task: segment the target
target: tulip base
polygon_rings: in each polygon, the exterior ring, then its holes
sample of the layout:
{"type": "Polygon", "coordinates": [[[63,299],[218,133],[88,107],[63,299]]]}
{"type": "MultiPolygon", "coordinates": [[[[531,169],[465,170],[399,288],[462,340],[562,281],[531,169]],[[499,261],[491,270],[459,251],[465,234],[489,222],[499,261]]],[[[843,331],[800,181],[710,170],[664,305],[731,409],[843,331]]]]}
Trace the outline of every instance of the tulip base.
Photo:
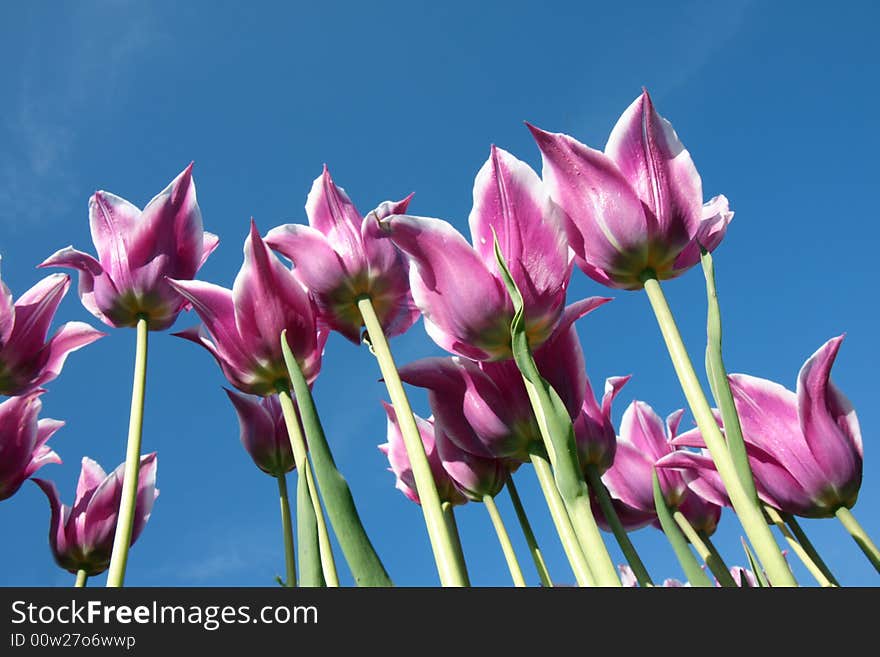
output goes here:
{"type": "Polygon", "coordinates": [[[85,588],[88,579],[88,575],[86,571],[82,569],[77,571],[74,587],[77,588],[85,588]]]}

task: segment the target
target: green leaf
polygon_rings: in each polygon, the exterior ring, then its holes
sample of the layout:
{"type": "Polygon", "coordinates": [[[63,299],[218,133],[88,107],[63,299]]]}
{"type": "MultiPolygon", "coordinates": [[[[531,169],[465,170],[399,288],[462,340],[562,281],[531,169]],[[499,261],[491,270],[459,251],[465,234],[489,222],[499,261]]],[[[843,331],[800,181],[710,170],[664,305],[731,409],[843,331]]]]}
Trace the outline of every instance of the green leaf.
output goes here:
{"type": "Polygon", "coordinates": [[[722,355],[722,339],[721,316],[715,281],[714,265],[712,255],[702,248],[701,261],[706,281],[708,303],[707,330],[706,370],[713,396],[721,413],[728,450],[734,463],[737,474],[747,495],[758,505],[758,496],[749,463],[739,418],[736,409],[722,355]]]}
{"type": "Polygon", "coordinates": [[[325,583],[320,555],[319,541],[316,516],[305,476],[298,472],[297,483],[296,512],[297,518],[297,559],[299,566],[299,587],[324,587],[325,583]]]}
{"type": "Polygon", "coordinates": [[[337,468],[325,436],[310,389],[301,369],[288,344],[285,330],[281,335],[281,346],[302,421],[317,482],[332,527],[357,585],[389,587],[393,585],[361,522],[352,494],[346,481],[337,468]]]}
{"type": "Polygon", "coordinates": [[[666,503],[656,471],[653,471],[652,476],[655,507],[662,529],[670,543],[683,570],[692,587],[713,587],[712,582],[701,567],[698,560],[690,549],[688,541],[675,521],[666,503]]]}
{"type": "Polygon", "coordinates": [[[755,575],[759,587],[769,587],[770,585],[765,573],[760,567],[754,555],[745,538],[741,538],[742,544],[750,565],[750,568],[755,575]]]}

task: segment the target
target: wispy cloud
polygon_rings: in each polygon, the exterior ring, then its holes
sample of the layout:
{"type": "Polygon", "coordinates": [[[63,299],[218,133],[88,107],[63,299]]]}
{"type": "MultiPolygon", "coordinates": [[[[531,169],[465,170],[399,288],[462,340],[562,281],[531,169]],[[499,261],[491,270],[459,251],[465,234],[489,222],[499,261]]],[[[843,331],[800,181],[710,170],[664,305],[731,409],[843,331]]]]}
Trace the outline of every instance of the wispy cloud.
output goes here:
{"type": "MultiPolygon", "coordinates": [[[[0,226],[12,232],[21,224],[44,223],[75,204],[84,205],[82,186],[76,175],[77,150],[84,146],[81,131],[83,112],[111,113],[115,110],[102,99],[120,99],[130,92],[130,73],[147,52],[167,38],[148,4],[126,0],[107,0],[98,3],[74,3],[51,6],[52,20],[65,25],[67,38],[48,48],[42,38],[27,38],[16,70],[14,62],[5,62],[13,82],[6,91],[5,108],[0,115],[0,133],[7,145],[0,153],[0,226]],[[102,102],[94,103],[94,94],[100,95],[102,102]]],[[[22,23],[22,33],[38,32],[41,8],[34,6],[22,23]]]]}

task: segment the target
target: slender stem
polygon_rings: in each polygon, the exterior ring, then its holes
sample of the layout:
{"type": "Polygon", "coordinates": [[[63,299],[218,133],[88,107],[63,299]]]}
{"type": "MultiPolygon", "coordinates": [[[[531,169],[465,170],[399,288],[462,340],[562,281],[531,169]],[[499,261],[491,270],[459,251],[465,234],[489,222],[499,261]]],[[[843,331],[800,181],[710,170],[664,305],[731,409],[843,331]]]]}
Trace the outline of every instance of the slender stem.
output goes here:
{"type": "Polygon", "coordinates": [[[655,469],[652,473],[652,485],[655,508],[662,530],[674,552],[690,585],[694,587],[712,587],[713,585],[691,550],[689,543],[674,517],[674,510],[669,507],[663,493],[658,476],[655,469]]]}
{"type": "Polygon", "coordinates": [[[586,470],[588,483],[598,499],[602,512],[612,531],[640,586],[645,587],[654,585],[647,570],[630,539],[617,514],[607,489],[601,479],[598,469],[595,464],[588,464],[586,470]]]}
{"type": "Polygon", "coordinates": [[[844,507],[840,507],[835,514],[878,572],[880,572],[880,551],[872,540],[858,522],[849,509],[844,507]]]}
{"type": "Polygon", "coordinates": [[[579,586],[596,586],[596,582],[582,549],[578,541],[561,496],[556,486],[550,465],[545,456],[537,453],[531,453],[531,459],[550,513],[564,550],[579,586]]]}
{"type": "Polygon", "coordinates": [[[543,587],[554,587],[549,572],[530,523],[515,485],[511,474],[508,478],[506,486],[528,546],[538,574],[543,587]]]}
{"type": "Polygon", "coordinates": [[[294,545],[291,514],[288,491],[285,472],[276,477],[278,485],[282,525],[283,538],[285,553],[286,576],[285,585],[288,587],[296,587],[296,571],[294,545]]]}
{"type": "Polygon", "coordinates": [[[483,502],[488,512],[500,543],[515,586],[518,587],[526,587],[526,583],[509,536],[505,527],[499,511],[492,495],[484,495],[483,502]]]}
{"type": "Polygon", "coordinates": [[[106,587],[123,587],[135,515],[139,471],[147,368],[148,336],[148,320],[142,315],[138,320],[136,330],[136,350],[126,456],[119,510],[106,587]]]}
{"type": "Polygon", "coordinates": [[[286,385],[280,384],[276,386],[297,469],[300,476],[304,476],[312,503],[317,523],[321,562],[324,578],[328,587],[338,586],[338,579],[329,534],[318,494],[307,455],[305,441],[300,428],[294,404],[286,385]]]}
{"type": "MultiPolygon", "coordinates": [[[[621,583],[592,512],[589,497],[589,490],[578,467],[576,488],[572,490],[560,489],[559,480],[554,477],[563,500],[579,543],[599,586],[621,587],[621,583]]],[[[545,448],[552,460],[554,452],[552,438],[543,409],[552,407],[550,400],[541,399],[542,392],[523,375],[523,381],[534,410],[545,448]]],[[[553,468],[572,467],[571,463],[553,463],[553,468]]],[[[574,464],[578,463],[574,454],[574,464]]]]}
{"type": "Polygon", "coordinates": [[[74,586],[76,588],[81,588],[86,587],[88,576],[85,570],[79,569],[76,575],[76,580],[74,586]]]}
{"type": "Polygon", "coordinates": [[[683,391],[735,511],[771,581],[774,586],[798,586],[757,504],[752,500],[743,487],[724,438],[716,422],[687,352],[665,296],[656,278],[645,278],[644,287],[654,312],[683,391]]]}
{"type": "Polygon", "coordinates": [[[444,518],[440,499],[419,432],[410,405],[382,327],[369,296],[358,298],[358,306],[386,386],[394,408],[412,470],[416,489],[421,505],[440,580],[443,586],[469,586],[467,574],[461,567],[457,558],[454,539],[444,518]]]}
{"type": "Polygon", "coordinates": [[[839,586],[839,583],[806,534],[795,517],[791,514],[782,512],[781,514],[786,523],[793,533],[812,561],[821,571],[830,582],[835,586],[839,586]]]}
{"type": "Polygon", "coordinates": [[[459,568],[466,573],[466,563],[462,547],[459,533],[454,511],[454,505],[449,502],[442,502],[442,509],[449,533],[452,537],[457,560],[459,564],[459,568]]]}
{"type": "Polygon", "coordinates": [[[767,505],[763,505],[764,512],[772,523],[777,527],[792,549],[808,570],[822,587],[829,587],[834,585],[832,583],[812,560],[803,547],[796,539],[789,529],[779,511],[773,507],[767,505]]]}
{"type": "Polygon", "coordinates": [[[711,550],[699,533],[695,530],[686,517],[678,508],[673,511],[673,517],[687,539],[696,550],[701,559],[705,562],[720,584],[724,587],[735,587],[737,586],[729,570],[718,553],[711,550]]]}
{"type": "Polygon", "coordinates": [[[326,586],[321,560],[317,522],[314,506],[304,474],[297,472],[296,499],[296,511],[297,519],[296,524],[298,551],[297,555],[299,570],[298,587],[320,588],[326,586]]]}

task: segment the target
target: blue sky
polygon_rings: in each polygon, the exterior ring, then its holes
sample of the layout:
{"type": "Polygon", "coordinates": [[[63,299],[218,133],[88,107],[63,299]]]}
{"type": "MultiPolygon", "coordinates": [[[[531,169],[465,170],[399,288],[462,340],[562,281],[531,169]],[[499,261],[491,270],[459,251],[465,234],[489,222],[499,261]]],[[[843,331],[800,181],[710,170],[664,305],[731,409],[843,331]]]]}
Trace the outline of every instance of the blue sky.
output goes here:
{"type": "MultiPolygon", "coordinates": [[[[241,247],[252,215],[263,233],[282,222],[304,222],[305,195],[324,162],[364,213],[383,200],[416,192],[411,212],[445,218],[465,231],[474,177],[493,142],[539,168],[540,158],[523,120],[601,148],[618,115],[646,85],[659,111],[672,121],[701,172],[706,197],[727,194],[737,215],[716,257],[728,369],[776,380],[792,389],[801,363],[828,338],[847,332],[833,375],[858,410],[865,444],[865,477],[855,514],[874,539],[880,538],[877,385],[878,356],[874,250],[878,247],[876,91],[864,73],[876,58],[874,28],[880,16],[874,3],[719,2],[529,3],[408,2],[367,3],[50,2],[4,3],[0,11],[0,244],[4,279],[17,296],[45,274],[33,266],[68,243],[91,252],[86,201],[94,189],[106,189],[142,206],[191,160],[206,229],[221,235],[221,245],[198,276],[229,287],[241,263],[241,247]]],[[[271,585],[284,568],[274,482],[255,468],[239,444],[237,420],[221,388],[225,381],[207,352],[167,334],[151,334],[144,450],[158,450],[160,495],[149,525],[132,552],[126,583],[133,585],[271,585]]],[[[369,532],[397,585],[434,585],[437,579],[419,509],[397,492],[376,445],[385,441],[384,393],[371,354],[333,335],[314,392],[339,465],[349,481],[369,532]]],[[[65,462],[42,470],[71,502],[83,454],[111,469],[124,459],[134,341],[133,331],[119,330],[71,357],[62,375],[44,396],[44,415],[68,422],[50,442],[65,462]]],[[[580,322],[590,377],[598,388],[607,375],[634,374],[616,404],[615,422],[632,399],[646,400],[663,416],[685,404],[644,294],[619,291],[614,301],[580,322]]],[[[4,585],[69,585],[73,578],[53,563],[47,542],[49,508],[38,487],[29,484],[0,507],[4,585]]],[[[507,585],[510,580],[484,508],[473,504],[460,510],[459,523],[474,585],[507,585]]],[[[802,523],[843,584],[874,586],[880,580],[837,521],[802,523]]],[[[695,362],[701,362],[705,332],[703,279],[697,269],[665,287],[695,362]]],[[[556,580],[572,579],[530,471],[516,476],[556,580]]],[[[634,540],[654,578],[682,577],[671,550],[654,529],[635,532],[634,540]]],[[[391,344],[400,363],[439,353],[419,323],[391,344]]],[[[743,563],[737,522],[727,512],[715,541],[730,563],[743,563]]],[[[56,319],[97,323],[70,291],[56,319]]],[[[569,298],[608,293],[576,270],[569,298]]],[[[510,527],[526,569],[528,556],[516,527],[510,527]]],[[[412,392],[416,412],[429,413],[424,395],[412,392]]],[[[192,314],[180,316],[176,329],[197,323],[192,314]]],[[[501,512],[515,522],[505,494],[501,494],[501,512]]],[[[804,569],[794,564],[801,583],[812,582],[804,569]]]]}

